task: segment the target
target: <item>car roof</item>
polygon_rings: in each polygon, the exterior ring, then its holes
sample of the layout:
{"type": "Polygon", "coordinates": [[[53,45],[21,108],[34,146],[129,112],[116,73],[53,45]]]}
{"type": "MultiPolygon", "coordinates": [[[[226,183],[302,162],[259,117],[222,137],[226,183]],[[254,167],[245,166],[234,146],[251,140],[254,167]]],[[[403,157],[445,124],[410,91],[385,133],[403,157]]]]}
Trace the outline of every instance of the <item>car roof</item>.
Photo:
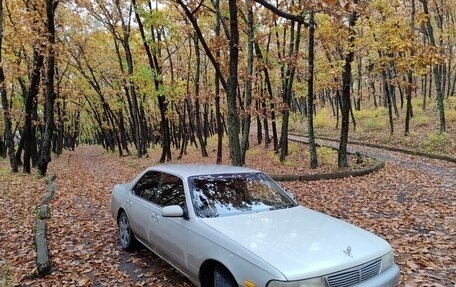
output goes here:
{"type": "Polygon", "coordinates": [[[182,177],[188,177],[201,175],[220,174],[245,173],[257,172],[261,172],[257,170],[245,167],[211,164],[166,164],[162,165],[150,166],[147,170],[151,170],[160,171],[181,176],[182,177]]]}

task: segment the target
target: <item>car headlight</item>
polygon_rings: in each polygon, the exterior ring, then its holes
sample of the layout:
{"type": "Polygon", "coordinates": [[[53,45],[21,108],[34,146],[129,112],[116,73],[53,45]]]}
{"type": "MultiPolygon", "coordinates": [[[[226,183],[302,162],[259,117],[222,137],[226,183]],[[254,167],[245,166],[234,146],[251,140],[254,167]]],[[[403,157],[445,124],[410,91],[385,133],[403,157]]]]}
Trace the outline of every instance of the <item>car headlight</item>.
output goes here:
{"type": "Polygon", "coordinates": [[[394,263],[394,253],[391,249],[386,255],[382,256],[382,272],[387,269],[391,267],[394,263]]]}
{"type": "Polygon", "coordinates": [[[295,281],[270,281],[267,285],[267,287],[326,287],[326,285],[325,280],[321,277],[317,277],[317,278],[295,281]]]}

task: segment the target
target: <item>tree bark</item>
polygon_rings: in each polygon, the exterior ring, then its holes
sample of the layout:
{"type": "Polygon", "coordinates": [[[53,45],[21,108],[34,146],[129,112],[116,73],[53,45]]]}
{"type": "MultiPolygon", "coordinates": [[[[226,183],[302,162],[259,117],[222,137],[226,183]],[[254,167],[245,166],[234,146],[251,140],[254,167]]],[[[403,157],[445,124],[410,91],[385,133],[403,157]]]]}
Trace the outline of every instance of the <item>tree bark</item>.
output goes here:
{"type": "MultiPolygon", "coordinates": [[[[444,94],[442,90],[442,81],[440,69],[440,64],[435,64],[435,62],[432,66],[433,73],[435,81],[435,85],[437,94],[437,109],[439,113],[440,130],[440,134],[445,133],[446,129],[445,117],[444,104],[444,94]]],[[[437,48],[436,42],[434,36],[433,28],[430,21],[430,17],[428,5],[428,0],[419,0],[423,6],[424,13],[427,17],[426,26],[426,30],[429,41],[432,46],[437,48]]]]}
{"type": "Polygon", "coordinates": [[[41,176],[45,176],[48,168],[48,164],[51,160],[51,146],[54,129],[54,109],[55,95],[54,86],[55,64],[55,22],[54,24],[55,12],[59,1],[51,0],[46,0],[47,30],[48,39],[47,56],[46,79],[45,111],[45,126],[41,144],[39,160],[38,161],[38,174],[41,176]]]}
{"type": "Polygon", "coordinates": [[[34,152],[35,147],[34,146],[35,140],[33,131],[34,131],[32,120],[33,118],[35,105],[34,104],[39,91],[39,86],[41,78],[41,70],[44,61],[44,57],[40,51],[42,50],[41,44],[36,43],[33,54],[33,60],[30,84],[29,88],[23,91],[25,111],[25,116],[23,136],[22,135],[24,153],[23,158],[23,171],[26,173],[31,173],[31,159],[34,152]]]}
{"type": "MultiPolygon", "coordinates": [[[[338,153],[338,164],[339,168],[348,167],[347,146],[348,142],[349,124],[349,118],[351,99],[350,101],[351,93],[352,71],[351,65],[354,59],[354,53],[353,49],[354,45],[355,37],[354,25],[356,24],[357,16],[357,12],[353,11],[350,15],[349,20],[349,51],[345,54],[344,65],[342,76],[343,83],[342,87],[341,108],[341,128],[340,141],[338,153]]],[[[355,3],[358,1],[354,1],[355,3]]]]}
{"type": "Polygon", "coordinates": [[[3,0],[0,0],[0,93],[3,110],[4,121],[5,131],[4,130],[5,137],[5,146],[9,159],[12,172],[18,172],[18,166],[15,154],[12,127],[12,122],[10,116],[10,110],[5,82],[5,76],[3,66],[2,50],[3,48],[2,43],[3,45],[3,0]]]}
{"type": "Polygon", "coordinates": [[[245,82],[245,114],[243,120],[243,127],[241,143],[241,152],[242,162],[245,162],[246,156],[246,152],[248,148],[250,131],[251,117],[252,93],[253,69],[254,38],[254,23],[253,10],[251,0],[246,2],[248,12],[247,13],[247,44],[247,79],[245,82]]]}
{"type": "Polygon", "coordinates": [[[206,148],[206,144],[203,138],[203,131],[201,118],[200,103],[199,99],[200,95],[200,78],[201,58],[200,54],[198,37],[196,35],[193,37],[195,49],[196,65],[194,81],[195,87],[194,85],[195,93],[195,113],[194,115],[196,119],[196,134],[200,145],[202,157],[209,157],[206,148]]]}
{"type": "Polygon", "coordinates": [[[238,13],[237,0],[229,0],[230,24],[229,54],[229,76],[227,84],[228,128],[228,132],[230,149],[231,163],[235,166],[240,166],[244,165],[241,155],[239,136],[240,129],[237,105],[238,71],[239,50],[239,46],[238,13]]]}
{"type": "MultiPolygon", "coordinates": [[[[220,76],[216,71],[215,76],[215,113],[216,117],[217,135],[217,153],[216,164],[222,164],[223,140],[223,128],[221,119],[220,102],[220,76]]],[[[217,13],[216,24],[215,31],[216,37],[219,37],[221,32],[221,20],[220,13],[217,13]]],[[[214,0],[214,8],[219,11],[220,0],[214,0]]],[[[216,55],[217,59],[220,58],[220,48],[217,48],[216,55]]]]}
{"type": "MultiPolygon", "coordinates": [[[[406,106],[405,127],[405,133],[404,131],[405,136],[409,135],[410,129],[410,120],[413,114],[412,113],[412,101],[413,79],[413,73],[412,68],[409,68],[407,74],[406,95],[406,106]]],[[[415,13],[416,13],[415,0],[411,0],[412,9],[411,14],[410,27],[412,31],[414,31],[415,13]]],[[[415,55],[413,54],[415,53],[411,52],[411,56],[415,55]]]]}
{"type": "Polygon", "coordinates": [[[309,146],[310,158],[310,164],[311,168],[316,168],[318,164],[316,147],[314,129],[314,125],[313,121],[314,117],[313,113],[314,107],[314,46],[315,24],[315,12],[311,9],[309,17],[309,29],[308,64],[308,94],[307,101],[308,110],[307,114],[308,124],[307,123],[308,129],[309,146]]]}
{"type": "MultiPolygon", "coordinates": [[[[159,161],[164,162],[171,159],[171,140],[170,135],[169,122],[166,115],[168,108],[168,104],[166,98],[162,95],[158,95],[158,101],[160,113],[160,122],[162,142],[162,153],[159,161]]],[[[150,68],[155,71],[158,76],[154,77],[154,81],[155,89],[158,91],[163,83],[159,77],[162,73],[162,70],[158,60],[157,52],[152,53],[151,49],[148,43],[144,29],[143,23],[137,9],[137,5],[135,0],[132,1],[135,11],[135,15],[139,28],[144,47],[146,52],[150,68]]],[[[155,38],[154,32],[154,28],[155,27],[151,26],[152,36],[152,41],[155,43],[160,41],[159,37],[155,38]]],[[[149,0],[149,8],[152,14],[152,6],[149,0]]]]}
{"type": "MultiPolygon", "coordinates": [[[[288,154],[288,137],[289,115],[293,90],[293,85],[296,67],[295,63],[291,63],[291,67],[288,67],[286,73],[285,72],[284,93],[283,99],[285,106],[282,115],[282,126],[280,146],[280,161],[284,162],[286,157],[288,154]]],[[[297,23],[296,35],[294,29],[294,25],[291,25],[290,46],[290,56],[295,57],[298,55],[301,36],[301,31],[302,23],[297,23]]]]}

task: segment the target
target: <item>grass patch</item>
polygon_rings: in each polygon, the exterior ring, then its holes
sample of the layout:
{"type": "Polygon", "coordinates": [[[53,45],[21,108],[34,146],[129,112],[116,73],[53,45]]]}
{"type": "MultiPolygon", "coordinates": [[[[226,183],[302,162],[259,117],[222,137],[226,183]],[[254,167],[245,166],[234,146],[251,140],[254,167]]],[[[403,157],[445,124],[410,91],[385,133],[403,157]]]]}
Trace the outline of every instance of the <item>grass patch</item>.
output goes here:
{"type": "MultiPolygon", "coordinates": [[[[7,175],[11,174],[11,169],[5,166],[1,166],[0,169],[0,176],[9,176],[7,175]]],[[[6,165],[6,162],[5,163],[6,165]]],[[[9,162],[8,163],[9,165],[9,162]]]]}
{"type": "Polygon", "coordinates": [[[361,120],[371,117],[370,110],[364,110],[364,109],[359,111],[357,110],[353,110],[353,114],[355,118],[355,120],[361,120]]]}
{"type": "Polygon", "coordinates": [[[317,152],[318,160],[320,164],[333,164],[335,163],[335,159],[337,159],[337,151],[331,148],[327,147],[321,147],[317,149],[317,152]]]}
{"type": "Polygon", "coordinates": [[[290,155],[300,154],[299,153],[301,152],[301,148],[300,147],[296,142],[290,142],[288,146],[288,151],[290,155]]]}
{"type": "Polygon", "coordinates": [[[333,126],[334,124],[334,118],[331,114],[328,108],[323,108],[317,113],[314,119],[314,128],[319,129],[327,128],[333,126]]]}
{"type": "Polygon", "coordinates": [[[378,131],[382,130],[385,126],[385,122],[380,120],[376,118],[368,118],[364,125],[364,130],[369,131],[378,131]]]}
{"type": "Polygon", "coordinates": [[[447,110],[445,115],[447,123],[448,122],[456,122],[456,104],[455,104],[452,109],[447,110]]]}
{"type": "Polygon", "coordinates": [[[425,151],[430,153],[437,152],[441,151],[440,152],[445,150],[446,146],[450,145],[450,142],[447,134],[446,133],[440,134],[436,134],[430,133],[432,134],[428,134],[423,144],[424,146],[425,151]]]}
{"type": "Polygon", "coordinates": [[[415,125],[417,127],[424,127],[428,125],[430,120],[429,117],[423,114],[417,114],[419,115],[414,115],[414,116],[411,120],[415,125]]]}
{"type": "Polygon", "coordinates": [[[261,150],[258,148],[251,148],[246,151],[246,156],[257,156],[261,154],[261,150]]]}
{"type": "Polygon", "coordinates": [[[0,287],[7,287],[12,286],[12,280],[11,275],[9,271],[9,264],[6,262],[1,262],[0,269],[0,287]]]}

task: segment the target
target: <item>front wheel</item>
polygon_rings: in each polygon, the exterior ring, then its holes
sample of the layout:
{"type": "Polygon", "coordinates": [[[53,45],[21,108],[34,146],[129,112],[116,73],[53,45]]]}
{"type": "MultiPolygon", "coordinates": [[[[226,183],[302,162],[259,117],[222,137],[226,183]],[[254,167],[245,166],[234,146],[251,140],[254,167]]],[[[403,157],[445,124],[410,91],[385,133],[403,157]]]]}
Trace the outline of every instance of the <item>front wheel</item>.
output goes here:
{"type": "Polygon", "coordinates": [[[131,250],[135,247],[136,243],[136,239],[131,229],[129,221],[127,216],[125,212],[123,211],[122,211],[118,219],[119,235],[119,242],[121,246],[124,250],[130,251],[131,250]]]}
{"type": "Polygon", "coordinates": [[[238,286],[233,277],[226,268],[223,267],[219,265],[218,265],[214,268],[214,272],[213,276],[214,280],[213,285],[215,287],[238,287],[238,286]]]}

